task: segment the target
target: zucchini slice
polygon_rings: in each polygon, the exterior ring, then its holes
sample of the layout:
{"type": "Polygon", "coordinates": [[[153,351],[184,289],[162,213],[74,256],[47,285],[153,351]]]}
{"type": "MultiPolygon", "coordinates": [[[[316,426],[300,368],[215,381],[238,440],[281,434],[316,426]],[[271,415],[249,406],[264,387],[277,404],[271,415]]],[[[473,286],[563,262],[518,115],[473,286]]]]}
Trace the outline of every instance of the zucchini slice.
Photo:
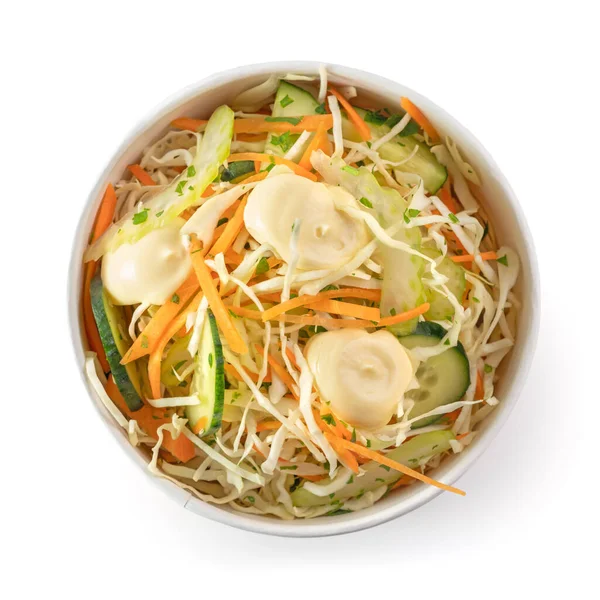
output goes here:
{"type": "Polygon", "coordinates": [[[186,412],[191,428],[195,431],[200,430],[200,435],[205,436],[213,433],[220,428],[223,414],[225,382],[224,373],[224,361],[221,341],[219,335],[216,320],[212,311],[208,308],[202,330],[199,351],[194,360],[195,368],[190,390],[192,395],[198,395],[201,404],[186,407],[186,412]]]}
{"type": "Polygon", "coordinates": [[[138,411],[143,405],[141,397],[143,381],[138,364],[134,362],[124,366],[120,364],[122,357],[131,345],[133,340],[127,335],[128,325],[124,313],[123,307],[113,305],[103,285],[99,270],[91,281],[91,297],[92,309],[113,378],[128,407],[132,411],[138,411]]]}
{"type": "MultiPolygon", "coordinates": [[[[470,384],[470,370],[469,361],[460,341],[456,347],[450,348],[444,352],[425,361],[418,366],[416,376],[421,388],[407,392],[406,397],[416,402],[409,414],[410,419],[430,411],[438,407],[458,401],[463,397],[470,384]]],[[[401,343],[407,348],[434,346],[445,336],[446,332],[443,327],[435,323],[421,321],[411,335],[398,338],[401,343]]],[[[444,415],[434,415],[418,420],[411,427],[416,428],[431,424],[441,419],[444,415]]]]}
{"type": "MultiPolygon", "coordinates": [[[[466,286],[466,281],[465,272],[463,268],[447,257],[445,257],[437,268],[438,272],[448,277],[447,287],[453,293],[460,303],[464,294],[466,286]]],[[[439,321],[453,317],[455,312],[454,308],[448,299],[430,288],[426,287],[425,291],[430,308],[424,316],[429,320],[439,321]]],[[[420,251],[431,258],[437,259],[440,255],[439,251],[432,249],[424,248],[420,251]]]]}
{"type": "MultiPolygon", "coordinates": [[[[393,485],[403,474],[383,466],[376,462],[372,461],[360,467],[365,473],[359,477],[355,476],[349,479],[349,483],[332,496],[318,496],[301,487],[297,488],[291,495],[293,505],[300,507],[316,506],[338,502],[357,496],[364,492],[371,491],[383,485],[393,485]]],[[[411,468],[416,468],[421,460],[448,451],[450,447],[450,441],[456,438],[450,430],[443,430],[418,435],[386,454],[387,457],[411,468]]],[[[322,485],[330,484],[330,478],[323,480],[322,485]]]]}
{"type": "Polygon", "coordinates": [[[240,177],[254,173],[255,169],[254,161],[237,161],[228,165],[228,167],[223,169],[221,173],[221,181],[226,182],[233,181],[240,177]]]}

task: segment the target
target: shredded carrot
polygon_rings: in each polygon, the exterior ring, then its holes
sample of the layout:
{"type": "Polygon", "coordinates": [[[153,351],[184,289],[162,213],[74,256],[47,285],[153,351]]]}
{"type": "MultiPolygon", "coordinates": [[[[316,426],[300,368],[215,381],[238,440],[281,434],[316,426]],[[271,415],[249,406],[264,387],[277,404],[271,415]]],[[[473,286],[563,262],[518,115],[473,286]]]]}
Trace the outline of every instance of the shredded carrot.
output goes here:
{"type": "Polygon", "coordinates": [[[414,483],[416,479],[413,479],[405,475],[403,475],[392,487],[391,489],[394,490],[400,487],[410,485],[414,483]]]}
{"type": "Polygon", "coordinates": [[[470,434],[470,432],[466,432],[466,433],[461,434],[457,436],[456,435],[456,440],[460,441],[470,434]]]}
{"type": "Polygon", "coordinates": [[[461,208],[458,204],[454,198],[451,193],[450,184],[448,180],[447,180],[437,194],[440,199],[451,212],[455,214],[460,212],[461,208]]]}
{"type": "Polygon", "coordinates": [[[315,175],[292,161],[275,155],[266,154],[260,153],[249,152],[245,153],[232,154],[227,158],[228,162],[243,161],[249,160],[252,161],[257,161],[270,162],[275,164],[284,165],[288,167],[296,174],[307,178],[313,181],[317,179],[315,175]]]}
{"type": "MultiPolygon", "coordinates": [[[[351,451],[342,444],[347,440],[342,439],[326,429],[322,432],[336,453],[345,465],[357,475],[359,471],[359,467],[357,459],[351,451]]],[[[321,422],[327,426],[327,424],[319,418],[318,422],[321,422]]]]}
{"type": "Polygon", "coordinates": [[[216,320],[232,351],[239,354],[244,354],[249,350],[232,321],[227,308],[224,304],[211,275],[204,261],[204,255],[198,242],[194,241],[190,248],[193,267],[201,287],[208,300],[209,305],[214,314],[216,320]]]}
{"type": "Polygon", "coordinates": [[[224,253],[228,250],[235,240],[240,232],[244,224],[244,212],[247,201],[247,195],[239,204],[234,215],[226,224],[223,232],[210,249],[209,254],[214,256],[219,253],[224,253]]]}
{"type": "Polygon", "coordinates": [[[326,478],[326,475],[302,475],[298,476],[309,481],[313,482],[317,482],[322,480],[326,478]]]}
{"type": "Polygon", "coordinates": [[[380,301],[381,297],[381,290],[370,290],[359,288],[342,288],[338,290],[331,290],[323,291],[315,295],[304,294],[277,305],[263,312],[263,320],[267,321],[281,314],[296,308],[307,305],[327,299],[336,298],[357,298],[366,299],[372,301],[380,301]]]}
{"type": "Polygon", "coordinates": [[[299,165],[303,168],[309,171],[312,169],[311,157],[313,152],[319,149],[323,150],[326,154],[331,155],[331,146],[327,134],[327,128],[323,122],[318,128],[302,156],[299,165]]]}
{"type": "Polygon", "coordinates": [[[164,350],[168,342],[176,335],[179,330],[185,326],[188,315],[197,310],[203,296],[202,292],[198,292],[188,305],[169,325],[163,333],[150,354],[148,365],[148,372],[152,395],[155,399],[160,397],[161,387],[161,363],[164,350]]]}
{"type": "MultiPolygon", "coordinates": [[[[226,373],[231,377],[239,381],[243,381],[242,377],[232,365],[225,363],[225,369],[226,373]]],[[[245,372],[252,381],[256,384],[258,383],[258,375],[255,373],[249,371],[248,369],[244,368],[245,372]]],[[[263,382],[268,383],[272,381],[269,370],[263,380],[263,382]]]]}
{"type": "Polygon", "coordinates": [[[193,131],[202,131],[208,122],[207,120],[204,120],[182,117],[178,118],[171,122],[171,125],[177,129],[193,131]]]}
{"type": "MultiPolygon", "coordinates": [[[[293,123],[277,121],[267,121],[267,119],[257,118],[243,118],[234,120],[234,133],[238,134],[281,133],[289,132],[292,133],[301,133],[304,131],[315,131],[321,123],[325,123],[327,130],[333,126],[333,120],[331,115],[312,115],[303,117],[301,121],[295,125],[293,123]]],[[[207,124],[206,120],[188,118],[182,117],[171,122],[172,126],[179,129],[193,131],[202,131],[207,124]]]]}
{"type": "MultiPolygon", "coordinates": [[[[84,324],[84,328],[90,349],[96,354],[104,372],[108,372],[110,370],[94,317],[92,308],[90,286],[96,271],[97,266],[97,262],[90,262],[85,264],[84,271],[82,297],[82,307],[84,324]]],[[[116,194],[113,186],[109,183],[106,189],[99,208],[89,241],[92,243],[100,237],[108,228],[112,222],[117,202],[116,194]]]]}
{"type": "MultiPolygon", "coordinates": [[[[158,438],[158,427],[162,425],[170,423],[172,419],[166,415],[164,411],[154,408],[149,405],[145,405],[140,409],[134,412],[130,411],[125,401],[115,383],[111,374],[107,381],[106,388],[106,392],[117,407],[124,415],[130,419],[135,419],[141,429],[149,436],[157,440],[158,438]]],[[[163,442],[163,447],[180,461],[184,463],[192,459],[195,455],[195,448],[193,444],[185,435],[181,434],[175,440],[168,431],[164,433],[163,442]]]]}
{"type": "Polygon", "coordinates": [[[351,328],[362,329],[375,327],[379,325],[369,321],[358,319],[330,318],[313,316],[312,314],[300,315],[285,314],[278,317],[274,317],[268,320],[282,320],[286,322],[308,326],[321,326],[327,328],[332,328],[336,329],[345,328],[351,328]]]}
{"type": "Polygon", "coordinates": [[[138,337],[122,359],[120,364],[126,364],[152,352],[160,340],[166,329],[181,309],[194,294],[198,291],[199,287],[195,273],[191,273],[189,277],[185,280],[169,300],[161,306],[148,323],[144,329],[143,333],[138,337]]]}
{"type": "Polygon", "coordinates": [[[270,430],[275,430],[279,429],[282,425],[280,421],[274,420],[269,421],[263,421],[257,424],[256,431],[259,432],[270,430]]]}
{"type": "Polygon", "coordinates": [[[240,133],[242,134],[237,134],[236,139],[237,141],[250,142],[258,142],[263,141],[267,139],[268,135],[267,133],[247,134],[240,133]]]}
{"type": "Polygon", "coordinates": [[[440,138],[437,131],[431,123],[418,107],[411,102],[410,99],[401,96],[400,105],[411,117],[427,134],[432,142],[436,143],[440,141],[440,138]]]}
{"type": "MultiPolygon", "coordinates": [[[[475,260],[475,256],[471,254],[467,254],[465,255],[459,255],[450,257],[452,261],[456,263],[471,262],[475,260]]],[[[484,252],[479,255],[482,260],[496,260],[497,256],[496,252],[492,251],[484,252]]]]}
{"type": "MultiPolygon", "coordinates": [[[[286,368],[277,361],[274,356],[269,353],[267,357],[268,358],[268,362],[272,369],[279,377],[285,384],[298,401],[299,397],[296,391],[296,386],[294,381],[291,376],[288,372],[286,368]]],[[[264,351],[264,348],[258,344],[255,344],[256,350],[262,355],[264,351]]]]}
{"type": "Polygon", "coordinates": [[[344,426],[339,418],[335,416],[331,410],[326,404],[322,404],[320,409],[321,415],[332,415],[335,425],[328,425],[334,434],[341,438],[346,439],[351,439],[352,435],[348,429],[344,426]]]}
{"type": "Polygon", "coordinates": [[[206,427],[208,420],[206,416],[202,416],[204,417],[199,418],[197,422],[191,427],[192,431],[197,435],[206,428],[206,427]]]}
{"type": "Polygon", "coordinates": [[[372,136],[368,125],[341,93],[331,86],[329,88],[329,92],[334,95],[345,110],[350,120],[353,124],[361,137],[364,141],[369,141],[372,136]]]}
{"type": "Polygon", "coordinates": [[[405,312],[397,314],[393,316],[383,318],[378,321],[378,326],[388,326],[408,321],[428,311],[430,307],[430,303],[423,303],[423,304],[415,308],[405,312]]]}
{"type": "Polygon", "coordinates": [[[310,308],[315,310],[347,316],[355,317],[361,319],[373,321],[380,321],[380,312],[379,308],[362,306],[357,304],[335,300],[325,299],[310,305],[310,308]]]}
{"type": "Polygon", "coordinates": [[[329,433],[324,434],[333,446],[332,439],[342,447],[347,449],[354,453],[374,461],[380,464],[388,466],[404,474],[444,490],[449,491],[464,496],[465,492],[461,490],[437,481],[396,461],[389,458],[381,453],[364,447],[356,443],[338,438],[329,433]]]}
{"type": "Polygon", "coordinates": [[[225,262],[228,264],[232,264],[236,266],[242,263],[243,257],[232,249],[230,247],[224,254],[225,262]]]}
{"type": "Polygon", "coordinates": [[[147,186],[153,186],[157,185],[150,175],[138,164],[132,164],[127,167],[130,172],[135,176],[142,185],[147,186]]]}
{"type": "Polygon", "coordinates": [[[477,375],[476,385],[475,398],[477,400],[483,400],[485,395],[483,381],[483,379],[481,374],[478,370],[477,375]]]}

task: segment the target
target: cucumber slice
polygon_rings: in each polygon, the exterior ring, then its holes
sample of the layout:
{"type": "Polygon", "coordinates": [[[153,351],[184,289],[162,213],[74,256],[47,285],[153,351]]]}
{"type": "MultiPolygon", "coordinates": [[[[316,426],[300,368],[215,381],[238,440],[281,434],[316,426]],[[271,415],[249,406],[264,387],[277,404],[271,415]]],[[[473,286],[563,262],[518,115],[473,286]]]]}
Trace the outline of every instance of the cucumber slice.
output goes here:
{"type": "Polygon", "coordinates": [[[191,333],[173,343],[162,362],[161,367],[161,381],[168,389],[173,396],[180,396],[189,395],[190,385],[189,381],[180,382],[178,378],[174,375],[173,369],[180,373],[191,364],[192,359],[187,349],[190,339],[191,333]]]}
{"type": "Polygon", "coordinates": [[[116,384],[128,407],[132,411],[136,411],[143,407],[141,396],[143,384],[140,368],[137,361],[124,366],[120,364],[122,357],[132,344],[132,339],[127,335],[128,324],[124,314],[123,307],[113,305],[103,285],[100,271],[98,271],[92,280],[90,289],[92,309],[110,369],[116,384]]]}
{"type": "MultiPolygon", "coordinates": [[[[282,81],[279,86],[275,98],[272,113],[272,117],[298,117],[317,114],[318,103],[312,95],[305,90],[287,82],[282,81]]],[[[265,153],[283,156],[298,138],[298,134],[285,134],[279,135],[271,134],[268,138],[265,147],[265,153]]],[[[309,139],[305,144],[308,145],[309,139]]]]}
{"type": "MultiPolygon", "coordinates": [[[[291,495],[294,506],[303,507],[316,506],[333,503],[357,496],[364,492],[371,491],[383,485],[393,485],[403,475],[397,471],[388,469],[375,462],[370,462],[360,467],[366,472],[361,477],[353,476],[348,484],[332,496],[318,496],[301,487],[297,488],[291,495]]],[[[389,458],[412,468],[417,467],[420,461],[426,458],[446,452],[450,449],[450,441],[456,438],[450,430],[444,430],[421,434],[414,437],[397,448],[386,454],[389,458]]],[[[323,480],[322,485],[330,484],[330,478],[323,480]]]]}
{"type": "MultiPolygon", "coordinates": [[[[401,171],[418,174],[423,180],[425,189],[432,194],[436,193],[442,186],[447,178],[447,172],[444,166],[440,164],[427,145],[418,141],[412,134],[408,136],[397,136],[381,146],[378,151],[382,159],[397,162],[403,161],[411,155],[415,147],[419,148],[415,155],[405,163],[396,168],[401,171]]],[[[344,137],[353,141],[361,141],[362,139],[351,122],[344,116],[343,121],[343,133],[344,137]]],[[[389,132],[391,128],[384,124],[379,125],[367,122],[372,135],[376,140],[389,132]]],[[[363,118],[368,114],[365,109],[354,107],[358,114],[363,118]]]]}
{"type": "MultiPolygon", "coordinates": [[[[466,279],[464,269],[446,256],[437,268],[440,273],[448,277],[447,288],[455,295],[459,302],[461,302],[466,286],[466,279]]],[[[429,311],[424,315],[427,320],[442,320],[453,317],[455,311],[453,306],[447,298],[427,287],[425,291],[430,307],[429,311]]],[[[425,248],[421,250],[423,254],[436,259],[440,256],[439,251],[425,248]]]]}
{"type": "MultiPolygon", "coordinates": [[[[441,406],[458,401],[463,397],[470,384],[470,371],[469,360],[460,341],[457,346],[450,349],[421,363],[416,372],[417,379],[421,387],[406,393],[406,397],[416,402],[408,416],[411,419],[441,406]]],[[[435,323],[427,322],[420,322],[412,335],[398,338],[406,348],[425,347],[436,345],[445,336],[446,332],[443,327],[435,323]]],[[[431,424],[441,419],[444,415],[435,415],[418,420],[411,427],[416,428],[431,424]]]]}
{"type": "Polygon", "coordinates": [[[186,407],[186,415],[192,428],[196,430],[200,420],[204,420],[202,427],[201,435],[205,436],[215,432],[220,428],[223,414],[225,384],[224,371],[224,360],[221,342],[215,317],[209,308],[206,315],[202,331],[199,351],[195,358],[195,370],[191,386],[191,394],[199,396],[201,404],[186,407]]]}
{"type": "Polygon", "coordinates": [[[221,181],[226,182],[232,181],[240,177],[254,172],[255,168],[254,161],[238,161],[232,163],[226,168],[221,172],[221,181]]]}

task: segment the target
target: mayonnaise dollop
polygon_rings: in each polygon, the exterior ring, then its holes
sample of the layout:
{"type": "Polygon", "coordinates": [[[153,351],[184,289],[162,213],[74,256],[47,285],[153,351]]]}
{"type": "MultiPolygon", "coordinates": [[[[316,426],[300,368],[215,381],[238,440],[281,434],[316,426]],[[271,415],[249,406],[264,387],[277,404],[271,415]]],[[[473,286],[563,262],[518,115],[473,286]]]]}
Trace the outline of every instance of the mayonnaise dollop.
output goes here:
{"type": "Polygon", "coordinates": [[[307,361],[315,379],[315,384],[323,400],[329,403],[332,412],[352,426],[367,429],[375,429],[386,425],[394,414],[398,404],[413,376],[413,367],[406,351],[394,335],[384,329],[371,334],[358,329],[340,329],[314,335],[307,345],[307,361]]]}
{"type": "Polygon", "coordinates": [[[164,304],[184,281],[191,271],[191,259],[181,240],[180,230],[184,220],[177,219],[172,224],[153,231],[134,244],[123,244],[116,251],[105,254],[102,260],[102,278],[104,286],[118,305],[131,305],[141,303],[164,304]]]}
{"type": "Polygon", "coordinates": [[[335,269],[346,263],[362,247],[368,243],[369,235],[364,223],[352,219],[336,208],[336,204],[358,207],[357,201],[351,194],[342,188],[314,182],[292,173],[287,173],[267,178],[256,186],[249,195],[244,215],[245,227],[259,243],[269,243],[286,262],[290,261],[290,240],[293,222],[298,218],[301,222],[297,248],[299,255],[298,268],[303,270],[324,269],[335,269]]]}

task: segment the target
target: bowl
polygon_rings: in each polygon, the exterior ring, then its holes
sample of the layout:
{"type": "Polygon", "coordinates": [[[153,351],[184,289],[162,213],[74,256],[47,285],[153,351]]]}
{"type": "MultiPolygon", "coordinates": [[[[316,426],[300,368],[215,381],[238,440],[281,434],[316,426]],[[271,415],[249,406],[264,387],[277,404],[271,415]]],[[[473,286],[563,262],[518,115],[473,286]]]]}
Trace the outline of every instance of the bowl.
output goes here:
{"type": "MultiPolygon", "coordinates": [[[[377,75],[339,65],[327,65],[329,80],[342,85],[354,85],[362,92],[388,105],[397,106],[401,96],[407,96],[417,104],[440,132],[453,138],[464,156],[479,172],[486,201],[485,209],[495,227],[499,240],[515,249],[522,262],[519,294],[522,300],[515,346],[506,359],[497,389],[500,404],[480,426],[480,434],[462,453],[451,456],[436,469],[435,478],[451,485],[480,457],[504,424],[517,401],[527,376],[534,353],[539,328],[540,300],[538,269],[531,235],[516,197],[494,160],[473,135],[452,117],[428,99],[403,85],[377,75]]],[[[162,135],[174,118],[182,116],[208,117],[214,108],[230,101],[238,93],[265,80],[271,73],[317,75],[320,64],[315,62],[276,62],[245,66],[219,73],[190,86],[168,99],[137,125],[118,147],[104,168],[83,207],[72,250],[68,282],[68,308],[71,334],[78,371],[83,375],[85,343],[80,298],[82,283],[82,257],[103,192],[108,182],[118,182],[128,165],[137,161],[143,149],[162,135]]],[[[270,517],[236,512],[229,508],[207,504],[168,481],[151,475],[146,468],[147,458],[142,452],[130,445],[124,432],[112,419],[86,380],[88,392],[102,419],[123,449],[148,475],[158,487],[175,501],[194,513],[234,527],[266,534],[295,537],[328,536],[356,531],[380,524],[405,514],[435,498],[441,491],[434,487],[417,484],[383,498],[371,507],[355,513],[305,520],[283,521],[270,517]]]]}

